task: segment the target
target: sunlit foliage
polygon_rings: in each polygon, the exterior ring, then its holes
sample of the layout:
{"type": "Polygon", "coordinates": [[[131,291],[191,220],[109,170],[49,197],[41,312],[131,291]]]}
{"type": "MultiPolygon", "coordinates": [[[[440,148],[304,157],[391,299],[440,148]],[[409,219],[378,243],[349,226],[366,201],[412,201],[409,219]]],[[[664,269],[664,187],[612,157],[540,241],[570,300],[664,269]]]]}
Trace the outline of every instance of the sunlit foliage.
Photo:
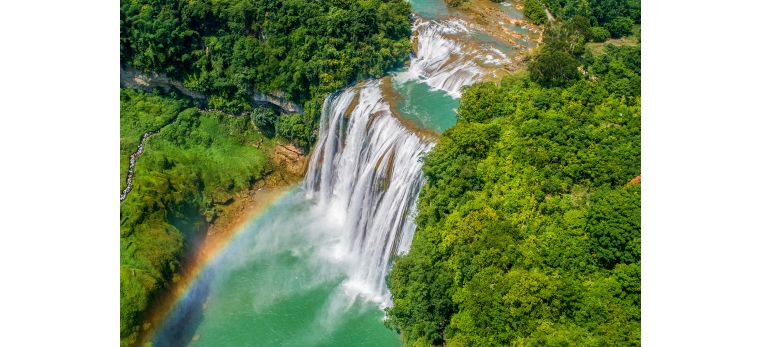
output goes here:
{"type": "Polygon", "coordinates": [[[162,72],[181,80],[187,87],[208,94],[210,108],[236,113],[251,109],[250,95],[254,92],[283,93],[286,99],[304,104],[317,99],[318,107],[305,107],[306,114],[301,121],[309,129],[298,135],[298,141],[313,142],[311,131],[319,116],[319,105],[327,94],[358,80],[380,76],[386,71],[401,64],[410,51],[410,6],[406,0],[330,0],[324,1],[276,0],[121,0],[121,62],[145,71],[162,72]]]}
{"type": "Polygon", "coordinates": [[[543,87],[524,75],[506,77],[499,86],[491,83],[478,84],[464,91],[457,125],[444,133],[438,145],[425,159],[424,172],[427,180],[418,199],[418,226],[410,252],[396,260],[388,278],[395,305],[388,310],[388,325],[401,332],[409,346],[635,346],[640,344],[640,184],[627,184],[640,173],[640,47],[608,47],[603,56],[586,55],[579,61],[586,73],[563,87],[543,87]]]}
{"type": "MultiPolygon", "coordinates": [[[[120,324],[122,344],[134,343],[144,314],[156,295],[170,284],[180,268],[182,256],[194,239],[203,236],[207,222],[213,220],[222,206],[237,192],[247,188],[270,169],[264,152],[273,143],[257,131],[248,117],[233,117],[219,113],[201,112],[182,101],[134,90],[121,90],[122,152],[128,154],[135,149],[143,132],[160,130],[158,134],[147,139],[143,155],[139,157],[136,164],[132,190],[120,207],[120,253],[121,257],[120,286],[120,324]]],[[[123,171],[122,182],[126,179],[123,171]]]]}

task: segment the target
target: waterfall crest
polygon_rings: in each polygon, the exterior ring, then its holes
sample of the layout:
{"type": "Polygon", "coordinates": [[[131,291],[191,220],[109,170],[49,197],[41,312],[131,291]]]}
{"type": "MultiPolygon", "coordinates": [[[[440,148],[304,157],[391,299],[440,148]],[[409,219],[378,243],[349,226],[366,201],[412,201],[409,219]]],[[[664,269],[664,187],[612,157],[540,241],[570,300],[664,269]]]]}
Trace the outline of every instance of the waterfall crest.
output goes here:
{"type": "Polygon", "coordinates": [[[423,140],[400,123],[391,112],[389,104],[383,99],[379,81],[373,81],[328,97],[324,103],[320,127],[320,138],[315,148],[304,183],[304,189],[308,198],[315,200],[315,208],[331,216],[342,234],[333,254],[348,265],[348,278],[342,285],[347,290],[379,303],[383,306],[390,304],[390,300],[384,279],[388,271],[392,257],[409,249],[415,227],[413,216],[417,195],[423,181],[422,156],[433,147],[432,143],[423,140]]]}
{"type": "Polygon", "coordinates": [[[461,94],[460,87],[472,84],[494,74],[496,69],[511,62],[507,55],[491,45],[479,45],[473,43],[473,38],[468,37],[471,33],[466,22],[461,19],[435,20],[425,20],[417,19],[414,25],[414,40],[416,44],[415,55],[411,60],[408,70],[398,75],[399,79],[403,81],[417,79],[422,81],[429,85],[432,89],[445,91],[454,98],[459,98],[461,94]]]}

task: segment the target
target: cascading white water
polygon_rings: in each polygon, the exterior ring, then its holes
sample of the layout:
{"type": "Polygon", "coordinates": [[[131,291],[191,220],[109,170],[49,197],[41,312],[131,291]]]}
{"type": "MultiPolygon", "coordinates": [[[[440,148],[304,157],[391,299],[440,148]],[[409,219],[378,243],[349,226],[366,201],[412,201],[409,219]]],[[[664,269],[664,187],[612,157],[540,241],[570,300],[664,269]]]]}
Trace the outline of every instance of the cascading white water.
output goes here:
{"type": "Polygon", "coordinates": [[[351,88],[328,98],[324,103],[320,129],[320,138],[313,153],[304,185],[307,197],[316,200],[316,208],[336,217],[331,219],[339,225],[342,235],[333,252],[349,266],[346,280],[343,285],[348,290],[384,305],[389,305],[389,298],[384,279],[390,265],[391,257],[409,249],[415,227],[413,215],[418,192],[423,180],[421,158],[434,144],[423,140],[400,123],[391,112],[389,104],[383,99],[379,81],[373,81],[359,87],[351,88]]]}
{"type": "Polygon", "coordinates": [[[409,68],[396,76],[401,81],[417,79],[429,85],[432,89],[445,91],[454,98],[459,98],[461,94],[461,87],[472,84],[493,73],[489,67],[497,67],[510,63],[510,59],[503,52],[489,45],[483,46],[466,43],[470,40],[467,36],[470,31],[464,21],[460,19],[450,19],[441,21],[417,19],[414,25],[415,37],[417,41],[416,54],[411,60],[409,68]]]}
{"type": "MultiPolygon", "coordinates": [[[[352,295],[360,295],[383,306],[391,304],[385,281],[392,257],[409,249],[415,229],[414,219],[416,199],[423,180],[422,157],[435,144],[423,140],[415,133],[403,125],[392,113],[390,105],[382,93],[379,81],[370,81],[327,98],[323,106],[320,128],[320,137],[310,161],[303,187],[307,197],[315,202],[315,209],[329,217],[321,220],[335,224],[332,229],[339,231],[338,241],[329,252],[334,259],[346,265],[347,278],[341,286],[352,295]]],[[[418,19],[415,26],[418,43],[417,54],[406,71],[394,77],[404,80],[419,79],[434,89],[443,90],[455,98],[460,97],[460,87],[479,81],[492,72],[488,67],[509,62],[503,53],[491,46],[465,45],[468,29],[462,20],[425,21],[418,19]]]]}

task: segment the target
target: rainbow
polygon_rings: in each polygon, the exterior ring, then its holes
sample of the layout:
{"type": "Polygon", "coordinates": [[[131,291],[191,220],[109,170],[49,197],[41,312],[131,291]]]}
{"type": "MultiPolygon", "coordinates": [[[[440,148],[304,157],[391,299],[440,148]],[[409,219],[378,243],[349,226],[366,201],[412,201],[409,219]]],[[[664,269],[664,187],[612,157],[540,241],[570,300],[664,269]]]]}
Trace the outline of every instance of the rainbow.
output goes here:
{"type": "Polygon", "coordinates": [[[152,340],[154,336],[169,320],[180,304],[190,299],[203,276],[218,257],[246,231],[255,222],[263,215],[267,208],[277,203],[289,192],[293,190],[293,185],[259,190],[254,195],[255,199],[252,205],[247,206],[247,211],[241,214],[229,225],[220,232],[209,234],[194,256],[185,266],[184,271],[171,286],[168,292],[158,299],[147,313],[143,330],[137,345],[143,345],[152,340]]]}

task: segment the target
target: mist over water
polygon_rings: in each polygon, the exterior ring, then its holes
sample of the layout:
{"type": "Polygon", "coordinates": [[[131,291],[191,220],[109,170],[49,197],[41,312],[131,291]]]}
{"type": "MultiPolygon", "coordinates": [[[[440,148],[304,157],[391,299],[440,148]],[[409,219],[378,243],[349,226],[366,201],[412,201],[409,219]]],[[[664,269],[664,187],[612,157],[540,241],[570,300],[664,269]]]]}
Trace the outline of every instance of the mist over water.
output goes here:
{"type": "Polygon", "coordinates": [[[307,196],[307,192],[301,187],[296,187],[245,228],[233,242],[206,270],[198,279],[186,298],[178,304],[177,310],[154,339],[156,346],[179,346],[188,344],[192,346],[347,346],[351,345],[384,346],[399,344],[399,336],[382,325],[383,314],[378,308],[379,303],[368,299],[346,289],[347,275],[354,265],[351,259],[335,252],[335,248],[342,242],[345,216],[329,213],[307,196]]]}

